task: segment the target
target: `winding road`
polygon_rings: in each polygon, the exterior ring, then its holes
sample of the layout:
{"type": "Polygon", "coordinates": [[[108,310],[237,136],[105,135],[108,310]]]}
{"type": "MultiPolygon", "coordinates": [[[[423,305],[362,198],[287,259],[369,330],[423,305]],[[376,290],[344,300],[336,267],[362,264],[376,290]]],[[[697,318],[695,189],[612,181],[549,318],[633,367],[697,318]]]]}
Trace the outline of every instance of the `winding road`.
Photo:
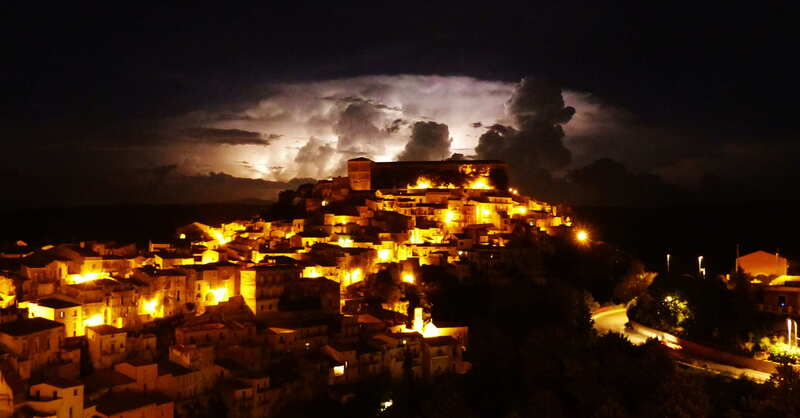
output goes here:
{"type": "MultiPolygon", "coordinates": [[[[595,329],[601,334],[609,332],[615,332],[623,335],[632,343],[636,345],[642,344],[649,338],[657,338],[671,348],[678,351],[682,349],[677,343],[677,339],[670,334],[646,327],[626,328],[625,324],[629,321],[625,306],[619,305],[596,311],[592,316],[595,329]]],[[[738,377],[743,376],[754,381],[763,382],[769,379],[770,374],[757,370],[737,367],[701,358],[692,357],[686,353],[681,353],[681,360],[676,360],[682,365],[711,373],[720,374],[732,377],[738,377]]]]}

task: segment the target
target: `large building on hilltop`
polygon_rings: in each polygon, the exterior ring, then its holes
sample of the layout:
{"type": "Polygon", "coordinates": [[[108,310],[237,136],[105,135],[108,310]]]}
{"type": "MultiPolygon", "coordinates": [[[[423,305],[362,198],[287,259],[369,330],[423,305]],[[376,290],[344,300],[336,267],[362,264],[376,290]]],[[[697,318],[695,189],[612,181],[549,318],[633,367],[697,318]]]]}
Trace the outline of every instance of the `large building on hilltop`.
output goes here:
{"type": "Polygon", "coordinates": [[[460,160],[376,162],[363,157],[348,160],[348,174],[351,189],[356,191],[403,188],[416,183],[420,175],[424,174],[434,187],[440,185],[459,187],[478,177],[486,178],[493,188],[505,190],[509,185],[506,162],[496,160],[460,160]]]}

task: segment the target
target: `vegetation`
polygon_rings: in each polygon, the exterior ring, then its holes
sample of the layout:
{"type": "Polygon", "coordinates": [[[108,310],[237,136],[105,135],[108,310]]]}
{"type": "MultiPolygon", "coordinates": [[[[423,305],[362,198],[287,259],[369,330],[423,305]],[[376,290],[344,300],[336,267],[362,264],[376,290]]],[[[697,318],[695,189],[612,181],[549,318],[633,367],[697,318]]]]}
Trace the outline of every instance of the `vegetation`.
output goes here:
{"type": "Polygon", "coordinates": [[[718,347],[727,351],[750,355],[762,350],[768,349],[768,345],[762,345],[765,337],[771,337],[782,325],[781,321],[757,311],[753,293],[747,287],[749,283],[734,277],[728,284],[717,278],[702,279],[690,276],[659,275],[629,309],[628,314],[631,319],[648,326],[680,335],[694,341],[718,347]]]}

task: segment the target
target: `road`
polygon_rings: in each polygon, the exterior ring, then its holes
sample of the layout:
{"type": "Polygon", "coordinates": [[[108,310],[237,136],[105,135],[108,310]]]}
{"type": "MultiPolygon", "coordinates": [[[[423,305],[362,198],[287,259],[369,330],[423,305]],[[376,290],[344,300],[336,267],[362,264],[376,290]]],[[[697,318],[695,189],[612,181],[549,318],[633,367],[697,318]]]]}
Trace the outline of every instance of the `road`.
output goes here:
{"type": "MultiPolygon", "coordinates": [[[[649,338],[657,338],[673,349],[681,349],[673,335],[649,328],[632,329],[624,327],[628,320],[625,306],[617,306],[610,309],[593,314],[594,326],[599,333],[615,332],[623,335],[632,343],[636,345],[642,344],[649,338]]],[[[769,379],[770,374],[756,370],[740,368],[729,365],[714,362],[704,359],[687,357],[687,361],[678,361],[683,365],[703,371],[735,377],[743,376],[755,381],[763,382],[769,379]]],[[[682,353],[685,358],[687,353],[682,353]]]]}

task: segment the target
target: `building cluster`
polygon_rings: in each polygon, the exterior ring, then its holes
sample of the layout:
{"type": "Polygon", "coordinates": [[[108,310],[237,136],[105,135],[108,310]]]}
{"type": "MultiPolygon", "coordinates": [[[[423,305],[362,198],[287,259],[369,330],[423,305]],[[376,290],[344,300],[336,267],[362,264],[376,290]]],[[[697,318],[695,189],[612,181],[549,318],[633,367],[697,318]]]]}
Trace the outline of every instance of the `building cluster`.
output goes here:
{"type": "Polygon", "coordinates": [[[22,242],[0,252],[0,415],[75,417],[191,416],[201,409],[226,411],[229,417],[271,416],[286,403],[325,393],[344,403],[353,393],[353,385],[373,379],[433,379],[440,374],[467,373],[468,328],[462,324],[437,323],[425,306],[403,297],[376,301],[369,287],[379,274],[399,289],[418,289],[425,265],[439,266],[463,279],[478,267],[488,270],[510,257],[515,231],[554,235],[571,227],[573,221],[559,213],[557,207],[521,195],[508,185],[502,161],[466,161],[379,163],[360,158],[348,162],[348,176],[320,181],[283,194],[275,207],[286,210],[283,215],[211,226],[195,222],[178,229],[173,240],[142,245],[110,242],[63,243],[34,248],[22,242]]]}
{"type": "Polygon", "coordinates": [[[757,307],[762,311],[774,314],[785,315],[796,317],[800,314],[800,275],[789,274],[791,264],[789,260],[777,253],[771,253],[760,250],[736,258],[736,271],[748,277],[757,297],[757,307]]]}

